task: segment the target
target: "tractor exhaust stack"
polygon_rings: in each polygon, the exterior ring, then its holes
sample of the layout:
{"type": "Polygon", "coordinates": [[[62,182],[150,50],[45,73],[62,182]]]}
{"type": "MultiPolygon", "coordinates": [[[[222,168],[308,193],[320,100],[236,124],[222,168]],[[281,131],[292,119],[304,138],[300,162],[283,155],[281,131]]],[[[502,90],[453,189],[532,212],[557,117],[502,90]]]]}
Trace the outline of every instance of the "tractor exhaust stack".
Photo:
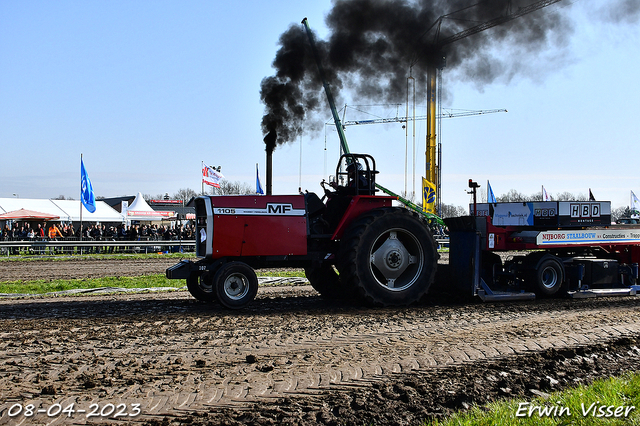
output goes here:
{"type": "Polygon", "coordinates": [[[272,156],[275,149],[276,144],[277,134],[275,130],[271,129],[268,134],[264,137],[266,156],[266,195],[272,195],[272,156]]]}
{"type": "Polygon", "coordinates": [[[273,151],[268,151],[267,149],[266,154],[266,195],[272,195],[272,157],[273,151]]]}

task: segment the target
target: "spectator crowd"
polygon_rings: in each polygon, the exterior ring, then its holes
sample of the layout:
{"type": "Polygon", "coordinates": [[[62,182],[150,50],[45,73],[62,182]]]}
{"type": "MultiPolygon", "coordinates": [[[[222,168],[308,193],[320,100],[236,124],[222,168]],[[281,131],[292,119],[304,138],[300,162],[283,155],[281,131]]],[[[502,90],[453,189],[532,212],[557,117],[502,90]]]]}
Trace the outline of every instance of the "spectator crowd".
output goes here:
{"type": "Polygon", "coordinates": [[[195,226],[190,224],[184,225],[169,226],[152,224],[132,225],[116,224],[118,225],[92,224],[74,227],[73,224],[67,224],[51,222],[47,223],[33,223],[25,221],[23,222],[14,222],[12,227],[6,224],[0,230],[0,241],[113,241],[156,241],[189,240],[195,239],[195,226]]]}

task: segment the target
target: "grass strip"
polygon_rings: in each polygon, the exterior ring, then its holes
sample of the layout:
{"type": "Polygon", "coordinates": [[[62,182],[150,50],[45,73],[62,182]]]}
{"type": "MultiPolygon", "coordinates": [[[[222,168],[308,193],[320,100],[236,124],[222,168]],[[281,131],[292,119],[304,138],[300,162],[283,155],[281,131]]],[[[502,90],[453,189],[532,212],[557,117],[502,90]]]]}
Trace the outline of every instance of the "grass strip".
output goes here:
{"type": "MultiPolygon", "coordinates": [[[[92,289],[104,287],[131,288],[144,288],[167,287],[180,288],[186,285],[185,280],[168,280],[164,274],[156,274],[154,275],[131,277],[111,277],[84,279],[67,279],[45,280],[15,281],[0,282],[0,294],[31,294],[35,295],[61,291],[80,289],[92,289]]],[[[289,277],[305,277],[303,270],[285,270],[283,271],[260,271],[259,276],[291,278],[289,277]]]]}
{"type": "Polygon", "coordinates": [[[613,426],[622,425],[640,425],[640,373],[628,373],[619,377],[596,380],[590,386],[583,385],[560,392],[555,392],[544,398],[540,397],[530,400],[519,399],[496,402],[483,407],[475,407],[467,412],[456,414],[444,420],[437,420],[423,423],[424,426],[492,426],[496,425],[545,426],[576,425],[574,426],[601,425],[613,426]]]}
{"type": "Polygon", "coordinates": [[[134,277],[110,277],[86,279],[67,279],[18,281],[6,282],[0,283],[0,294],[42,294],[61,291],[80,289],[92,289],[104,287],[134,288],[170,287],[179,288],[185,285],[184,280],[169,280],[163,274],[134,277]]]}

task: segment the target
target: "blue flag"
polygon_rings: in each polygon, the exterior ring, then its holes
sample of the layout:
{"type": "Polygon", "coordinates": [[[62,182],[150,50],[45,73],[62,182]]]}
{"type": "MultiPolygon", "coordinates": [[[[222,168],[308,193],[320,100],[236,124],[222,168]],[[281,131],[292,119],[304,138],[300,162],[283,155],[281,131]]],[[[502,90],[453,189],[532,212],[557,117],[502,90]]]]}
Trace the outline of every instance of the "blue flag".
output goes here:
{"type": "Polygon", "coordinates": [[[264,194],[259,177],[258,169],[258,165],[256,163],[256,194],[264,194]]]}
{"type": "Polygon", "coordinates": [[[91,213],[95,212],[96,208],[95,197],[91,182],[88,176],[85,168],[81,157],[81,201],[85,208],[91,213]]]}
{"type": "Polygon", "coordinates": [[[489,183],[489,181],[487,181],[488,192],[487,197],[487,202],[490,203],[496,203],[497,201],[495,197],[491,187],[489,183]]]}

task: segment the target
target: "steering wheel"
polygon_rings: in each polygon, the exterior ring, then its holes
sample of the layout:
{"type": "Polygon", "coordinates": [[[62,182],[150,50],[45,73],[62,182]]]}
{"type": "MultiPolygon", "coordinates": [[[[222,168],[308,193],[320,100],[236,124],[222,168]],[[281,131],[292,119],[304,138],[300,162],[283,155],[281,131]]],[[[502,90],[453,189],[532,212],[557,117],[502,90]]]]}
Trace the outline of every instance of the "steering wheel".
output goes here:
{"type": "Polygon", "coordinates": [[[335,192],[331,190],[332,188],[330,184],[323,179],[321,182],[321,185],[324,191],[324,194],[321,200],[323,203],[327,197],[331,197],[335,192]],[[329,188],[326,187],[329,186],[329,188]]]}

